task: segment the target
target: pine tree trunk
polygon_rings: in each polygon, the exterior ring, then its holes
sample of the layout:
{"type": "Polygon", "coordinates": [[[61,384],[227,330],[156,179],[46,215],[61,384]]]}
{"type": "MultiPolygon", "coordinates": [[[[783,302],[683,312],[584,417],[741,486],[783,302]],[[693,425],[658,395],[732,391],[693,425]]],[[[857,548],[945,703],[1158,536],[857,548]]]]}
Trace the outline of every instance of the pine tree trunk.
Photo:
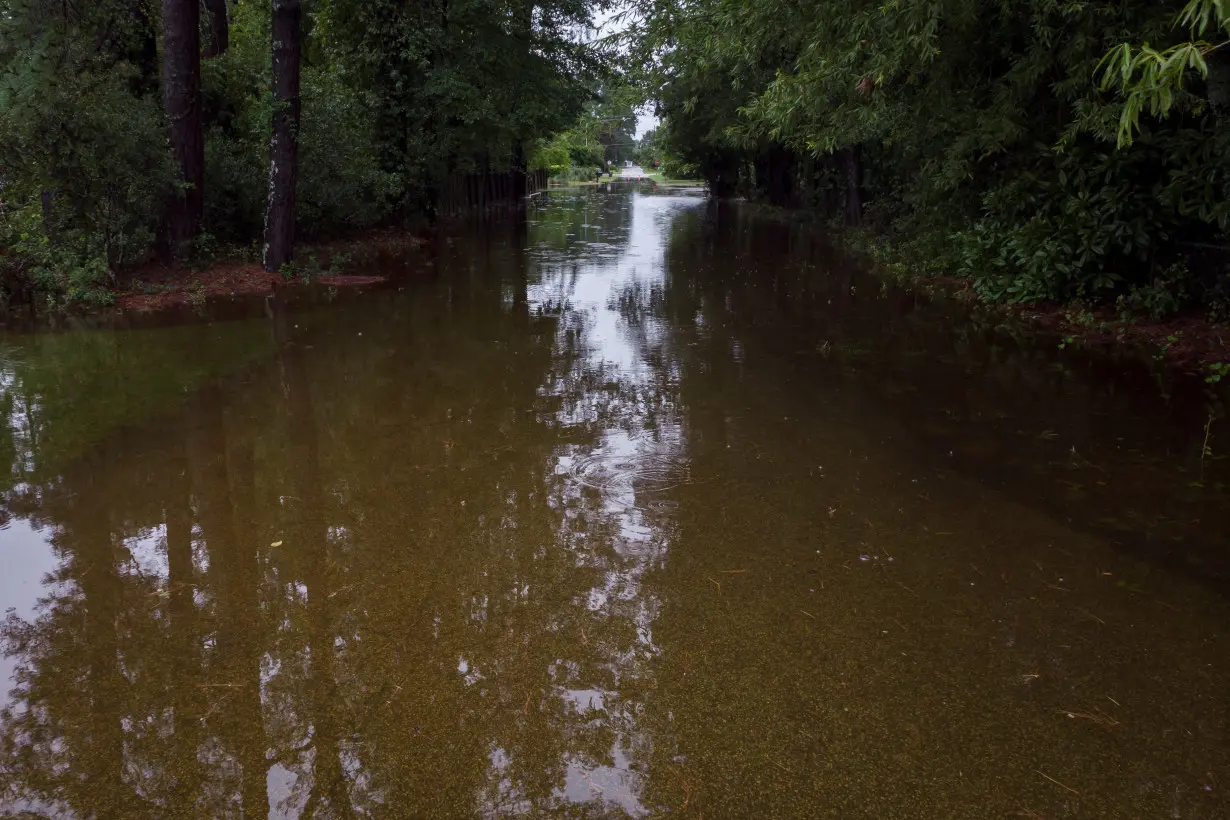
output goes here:
{"type": "Polygon", "coordinates": [[[1208,72],[1206,81],[1207,95],[1213,114],[1223,123],[1230,119],[1230,54],[1223,50],[1216,50],[1209,53],[1206,59],[1208,72]]]}
{"type": "Polygon", "coordinates": [[[527,159],[523,142],[519,139],[514,142],[513,159],[513,189],[512,196],[515,201],[524,200],[528,194],[527,165],[527,159]]]}
{"type": "Polygon", "coordinates": [[[133,12],[137,29],[136,46],[130,49],[128,58],[138,69],[136,78],[131,82],[134,92],[139,96],[156,93],[159,89],[158,44],[158,22],[151,17],[152,10],[144,2],[133,6],[133,12]]]}
{"type": "Polygon", "coordinates": [[[845,207],[847,224],[853,226],[859,225],[862,220],[863,205],[862,200],[862,179],[861,148],[860,144],[843,148],[846,177],[846,198],[845,207]]]}
{"type": "Polygon", "coordinates": [[[169,138],[177,172],[177,185],[168,198],[166,218],[166,249],[172,257],[182,256],[185,244],[199,233],[203,208],[204,150],[201,96],[200,47],[200,13],[199,0],[163,0],[163,104],[169,127],[169,138]]]}
{"type": "Polygon", "coordinates": [[[204,0],[207,15],[206,28],[208,34],[205,44],[204,57],[213,57],[223,54],[229,49],[229,24],[227,10],[227,0],[204,0]]]}
{"type": "Polygon", "coordinates": [[[265,224],[264,268],[269,272],[276,272],[293,260],[294,243],[298,134],[300,119],[301,25],[301,0],[272,0],[272,81],[275,106],[270,154],[269,188],[265,224]]]}

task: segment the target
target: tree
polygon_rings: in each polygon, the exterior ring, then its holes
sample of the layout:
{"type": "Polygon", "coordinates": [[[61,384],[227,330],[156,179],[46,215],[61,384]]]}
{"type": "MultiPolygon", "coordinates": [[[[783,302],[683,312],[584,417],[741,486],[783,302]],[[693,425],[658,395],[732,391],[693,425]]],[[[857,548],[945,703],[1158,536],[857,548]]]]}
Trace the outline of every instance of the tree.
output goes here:
{"type": "Polygon", "coordinates": [[[268,201],[265,222],[264,266],[266,271],[276,272],[293,260],[295,235],[295,212],[301,101],[300,96],[302,41],[301,21],[302,11],[300,0],[274,0],[272,8],[272,64],[274,112],[270,154],[268,201]]]}
{"type": "Polygon", "coordinates": [[[614,62],[597,44],[577,37],[607,0],[338,0],[286,3],[167,0],[151,11],[146,0],[0,0],[0,276],[0,298],[55,302],[112,300],[116,273],[147,261],[152,250],[180,257],[200,231],[230,245],[265,235],[274,267],[291,259],[295,242],[369,227],[396,213],[430,215],[446,178],[488,174],[504,182],[524,167],[534,150],[573,124],[600,87],[612,78],[614,62]],[[311,114],[297,129],[300,95],[311,114]],[[297,30],[293,43],[279,31],[297,30]]]}
{"type": "Polygon", "coordinates": [[[1107,53],[1099,67],[1103,72],[1101,86],[1104,90],[1117,89],[1124,99],[1117,137],[1119,147],[1130,147],[1140,129],[1140,117],[1143,112],[1164,119],[1177,104],[1189,110],[1192,96],[1183,86],[1192,73],[1207,81],[1207,100],[1215,116],[1225,120],[1230,114],[1230,54],[1227,50],[1230,39],[1213,44],[1201,39],[1212,25],[1224,37],[1230,34],[1230,14],[1222,0],[1191,0],[1175,20],[1175,25],[1188,28],[1190,39],[1160,51],[1145,44],[1137,48],[1125,42],[1107,53]]]}
{"type": "Polygon", "coordinates": [[[227,0],[204,0],[205,7],[207,12],[207,29],[208,35],[206,39],[204,57],[214,57],[225,53],[229,47],[229,22],[227,10],[227,0]]]}
{"type": "Polygon", "coordinates": [[[631,44],[662,122],[658,139],[666,152],[698,167],[717,195],[741,193],[779,205],[811,204],[836,220],[863,221],[890,236],[901,260],[931,272],[963,274],[986,298],[1015,301],[1124,298],[1126,304],[1152,304],[1159,279],[1183,283],[1182,289],[1208,301],[1225,298],[1215,272],[1199,279],[1183,270],[1194,243],[1220,244],[1230,223],[1230,167],[1222,160],[1230,146],[1230,130],[1217,114],[1230,104],[1230,84],[1214,65],[1230,48],[1198,42],[1199,33],[1221,27],[1223,0],[1193,0],[1181,20],[1193,29],[1192,42],[1172,49],[1117,49],[1109,62],[1102,56],[1118,43],[1173,41],[1174,8],[1138,0],[1106,5],[1032,0],[1009,6],[954,0],[926,4],[779,0],[696,0],[682,5],[664,0],[640,0],[631,44]],[[1173,99],[1175,117],[1140,119],[1146,131],[1133,145],[1114,150],[1122,127],[1143,110],[1164,114],[1173,99]],[[1097,88],[1099,66],[1130,87],[1126,102],[1097,88]],[[1210,70],[1204,89],[1197,76],[1207,55],[1210,70]]]}
{"type": "Polygon", "coordinates": [[[178,177],[176,187],[168,197],[166,219],[166,250],[173,258],[182,255],[185,244],[195,238],[200,229],[203,207],[205,161],[201,93],[200,42],[200,8],[198,0],[163,0],[163,104],[169,128],[169,139],[178,177]]]}

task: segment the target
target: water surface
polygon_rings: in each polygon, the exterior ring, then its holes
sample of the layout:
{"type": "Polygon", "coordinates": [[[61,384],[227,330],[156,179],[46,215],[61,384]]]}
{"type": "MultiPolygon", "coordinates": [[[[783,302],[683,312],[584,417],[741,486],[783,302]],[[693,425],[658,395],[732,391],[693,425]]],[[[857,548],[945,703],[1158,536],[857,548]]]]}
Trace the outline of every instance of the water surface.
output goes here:
{"type": "Polygon", "coordinates": [[[883,286],[828,250],[818,234],[688,193],[626,187],[555,192],[534,202],[527,223],[505,218],[453,230],[414,276],[363,292],[308,294],[225,311],[230,318],[0,336],[0,465],[0,603],[4,608],[0,750],[0,814],[79,818],[314,817],[1225,817],[1230,811],[1230,564],[1220,399],[1131,362],[1082,355],[883,286]]]}

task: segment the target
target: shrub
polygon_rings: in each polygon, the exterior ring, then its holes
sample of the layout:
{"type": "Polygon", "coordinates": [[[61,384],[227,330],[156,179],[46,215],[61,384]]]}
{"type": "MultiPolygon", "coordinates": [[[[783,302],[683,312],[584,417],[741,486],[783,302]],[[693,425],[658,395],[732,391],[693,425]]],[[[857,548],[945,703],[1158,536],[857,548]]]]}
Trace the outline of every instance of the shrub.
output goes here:
{"type": "Polygon", "coordinates": [[[116,267],[141,262],[150,254],[172,176],[159,103],[151,96],[136,96],[130,88],[136,71],[125,63],[99,75],[84,71],[47,84],[41,72],[27,76],[11,72],[0,103],[7,116],[0,117],[0,178],[3,182],[3,212],[0,216],[0,250],[5,290],[38,292],[54,301],[91,298],[116,267]]]}

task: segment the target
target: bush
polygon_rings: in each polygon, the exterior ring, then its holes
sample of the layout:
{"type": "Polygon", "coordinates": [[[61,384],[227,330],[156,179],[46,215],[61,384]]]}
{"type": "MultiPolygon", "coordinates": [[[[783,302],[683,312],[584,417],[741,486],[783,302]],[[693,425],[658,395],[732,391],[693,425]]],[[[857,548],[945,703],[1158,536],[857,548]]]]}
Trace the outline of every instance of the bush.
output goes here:
{"type": "MultiPolygon", "coordinates": [[[[214,123],[206,137],[205,229],[221,238],[235,242],[261,235],[267,190],[270,125],[274,108],[269,90],[268,15],[260,6],[238,7],[232,23],[232,46],[221,58],[206,62],[203,78],[204,95],[214,113],[214,123]]],[[[307,66],[303,68],[297,222],[303,235],[335,234],[376,224],[387,217],[403,189],[401,177],[381,168],[370,113],[374,105],[362,92],[347,86],[338,72],[307,66]]]]}
{"type": "Polygon", "coordinates": [[[691,180],[700,178],[700,171],[698,166],[692,163],[685,162],[674,157],[667,155],[662,158],[660,169],[662,173],[667,179],[684,180],[691,180]]]}
{"type": "Polygon", "coordinates": [[[135,96],[130,87],[136,71],[125,63],[101,75],[83,72],[46,84],[38,73],[10,81],[0,105],[7,115],[0,118],[0,179],[4,180],[0,238],[4,288],[8,294],[24,291],[57,301],[93,298],[115,268],[140,262],[150,255],[166,196],[173,179],[159,103],[153,96],[135,96]]]}
{"type": "Polygon", "coordinates": [[[1195,237],[1214,230],[1225,214],[1197,212],[1187,180],[1193,165],[1204,161],[1186,154],[1160,151],[1144,140],[1130,150],[1116,151],[1100,147],[1071,147],[1060,154],[1047,149],[1040,159],[1005,179],[983,195],[983,216],[957,237],[960,254],[958,272],[974,279],[977,292],[988,299],[1024,302],[1047,300],[1099,299],[1125,292],[1151,314],[1178,308],[1160,303],[1156,290],[1161,287],[1174,288],[1174,302],[1182,303],[1186,268],[1171,268],[1161,280],[1150,275],[1175,236],[1195,237]]]}
{"type": "Polygon", "coordinates": [[[363,93],[346,86],[337,74],[308,69],[304,76],[304,109],[301,136],[298,222],[307,234],[332,234],[377,224],[388,216],[403,189],[401,175],[384,170],[381,166],[370,115],[375,106],[363,93]]]}
{"type": "Polygon", "coordinates": [[[110,304],[114,298],[107,286],[112,282],[107,259],[99,253],[90,254],[87,243],[71,242],[52,243],[46,233],[41,205],[28,205],[24,207],[0,209],[0,245],[4,250],[0,257],[0,285],[6,298],[36,299],[54,304],[79,301],[94,304],[110,304]]]}

